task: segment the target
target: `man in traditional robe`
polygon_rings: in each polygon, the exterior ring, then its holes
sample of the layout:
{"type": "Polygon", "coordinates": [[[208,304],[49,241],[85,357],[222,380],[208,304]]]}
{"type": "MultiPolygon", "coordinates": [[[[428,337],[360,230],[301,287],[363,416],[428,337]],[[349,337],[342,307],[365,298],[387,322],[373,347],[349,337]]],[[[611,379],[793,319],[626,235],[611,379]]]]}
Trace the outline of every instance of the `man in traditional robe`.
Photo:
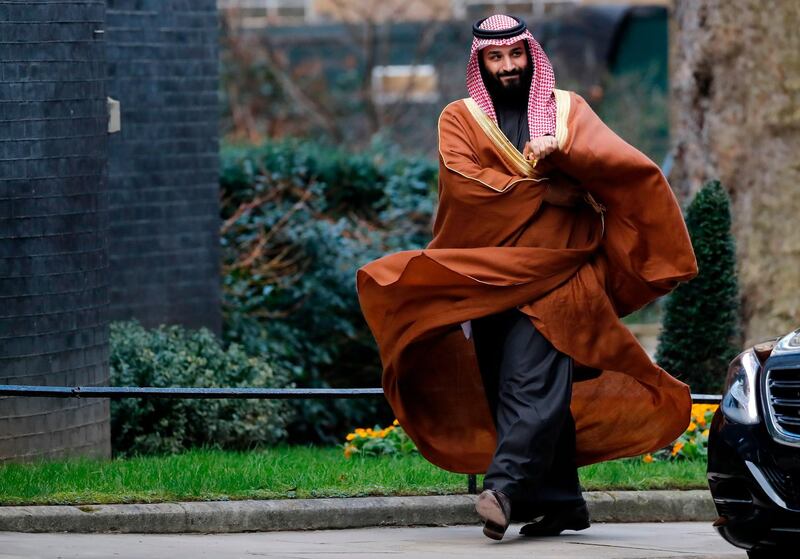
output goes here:
{"type": "Polygon", "coordinates": [[[361,267],[356,278],[361,307],[381,352],[384,392],[401,425],[429,461],[453,472],[486,474],[476,507],[484,522],[484,535],[500,540],[512,520],[534,521],[522,527],[522,535],[548,535],[588,526],[588,514],[578,484],[577,466],[653,451],[676,439],[689,424],[691,403],[688,387],[654,364],[620,318],[696,275],[696,262],[678,204],[658,166],[608,129],[579,95],[557,89],[548,58],[520,19],[498,14],[477,22],[467,72],[468,97],[446,105],[439,118],[439,199],[432,240],[425,249],[391,254],[361,267]]]}

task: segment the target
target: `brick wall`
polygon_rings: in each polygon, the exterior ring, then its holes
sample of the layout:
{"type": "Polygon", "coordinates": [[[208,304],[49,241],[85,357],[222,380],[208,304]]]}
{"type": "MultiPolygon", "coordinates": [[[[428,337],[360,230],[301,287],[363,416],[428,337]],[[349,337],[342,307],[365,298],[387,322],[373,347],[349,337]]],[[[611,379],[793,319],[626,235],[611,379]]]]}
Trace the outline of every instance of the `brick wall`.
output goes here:
{"type": "MultiPolygon", "coordinates": [[[[0,217],[0,384],[102,385],[108,382],[108,290],[106,162],[107,130],[105,78],[106,71],[103,33],[104,1],[41,0],[37,2],[0,2],[0,217]]],[[[0,460],[59,456],[75,454],[109,456],[108,400],[74,400],[0,397],[0,460]]]]}
{"type": "Polygon", "coordinates": [[[179,323],[192,327],[206,326],[219,333],[221,327],[219,274],[218,143],[218,22],[215,0],[107,0],[108,94],[122,103],[122,131],[110,137],[109,156],[111,303],[111,320],[137,318],[144,324],[179,323]]]}

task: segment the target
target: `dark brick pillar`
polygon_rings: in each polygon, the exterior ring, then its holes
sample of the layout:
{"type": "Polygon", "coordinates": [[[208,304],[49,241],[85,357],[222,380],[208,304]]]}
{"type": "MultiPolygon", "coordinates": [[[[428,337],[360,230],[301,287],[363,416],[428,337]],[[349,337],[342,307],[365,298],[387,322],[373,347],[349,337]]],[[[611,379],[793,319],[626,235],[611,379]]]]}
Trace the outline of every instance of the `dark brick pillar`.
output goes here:
{"type": "Polygon", "coordinates": [[[192,327],[207,326],[219,334],[221,327],[219,262],[218,155],[218,20],[215,0],[108,0],[107,33],[110,96],[121,101],[122,131],[110,137],[109,154],[111,301],[111,320],[135,318],[150,326],[166,323],[180,323],[192,327]]]}
{"type": "MultiPolygon", "coordinates": [[[[41,0],[37,2],[0,2],[0,226],[0,384],[102,385],[108,382],[108,320],[106,151],[107,137],[103,1],[41,0]]],[[[75,454],[109,456],[109,401],[0,397],[0,460],[63,456],[75,454]]]]}

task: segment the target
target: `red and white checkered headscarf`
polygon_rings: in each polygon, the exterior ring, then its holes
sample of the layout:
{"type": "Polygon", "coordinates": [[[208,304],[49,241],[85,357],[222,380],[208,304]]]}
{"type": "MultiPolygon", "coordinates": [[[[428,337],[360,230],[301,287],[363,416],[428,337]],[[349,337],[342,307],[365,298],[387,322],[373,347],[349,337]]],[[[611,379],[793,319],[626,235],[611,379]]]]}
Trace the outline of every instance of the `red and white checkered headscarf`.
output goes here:
{"type": "MultiPolygon", "coordinates": [[[[549,134],[555,136],[556,110],[556,103],[553,91],[555,84],[553,69],[547,56],[539,44],[533,37],[529,30],[525,29],[522,33],[512,37],[499,39],[480,39],[474,36],[467,66],[466,86],[470,96],[484,112],[497,123],[497,119],[490,95],[482,78],[478,59],[479,51],[486,46],[493,45],[507,46],[515,43],[522,39],[527,39],[530,54],[534,64],[528,101],[528,120],[531,139],[549,134]]],[[[506,15],[496,14],[486,18],[478,27],[490,31],[499,31],[519,25],[518,21],[506,15]]]]}

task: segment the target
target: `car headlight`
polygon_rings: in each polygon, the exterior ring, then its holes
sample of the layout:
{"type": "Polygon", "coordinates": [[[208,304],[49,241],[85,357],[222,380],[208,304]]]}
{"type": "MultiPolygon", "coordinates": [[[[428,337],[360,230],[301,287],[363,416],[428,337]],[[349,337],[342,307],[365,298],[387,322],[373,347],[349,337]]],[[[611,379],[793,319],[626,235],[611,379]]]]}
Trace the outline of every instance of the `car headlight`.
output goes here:
{"type": "Polygon", "coordinates": [[[760,363],[752,350],[747,350],[736,357],[731,363],[728,370],[721,405],[722,412],[731,421],[742,424],[756,424],[759,420],[759,416],[756,403],[756,391],[757,381],[756,377],[760,368],[760,363]]]}

